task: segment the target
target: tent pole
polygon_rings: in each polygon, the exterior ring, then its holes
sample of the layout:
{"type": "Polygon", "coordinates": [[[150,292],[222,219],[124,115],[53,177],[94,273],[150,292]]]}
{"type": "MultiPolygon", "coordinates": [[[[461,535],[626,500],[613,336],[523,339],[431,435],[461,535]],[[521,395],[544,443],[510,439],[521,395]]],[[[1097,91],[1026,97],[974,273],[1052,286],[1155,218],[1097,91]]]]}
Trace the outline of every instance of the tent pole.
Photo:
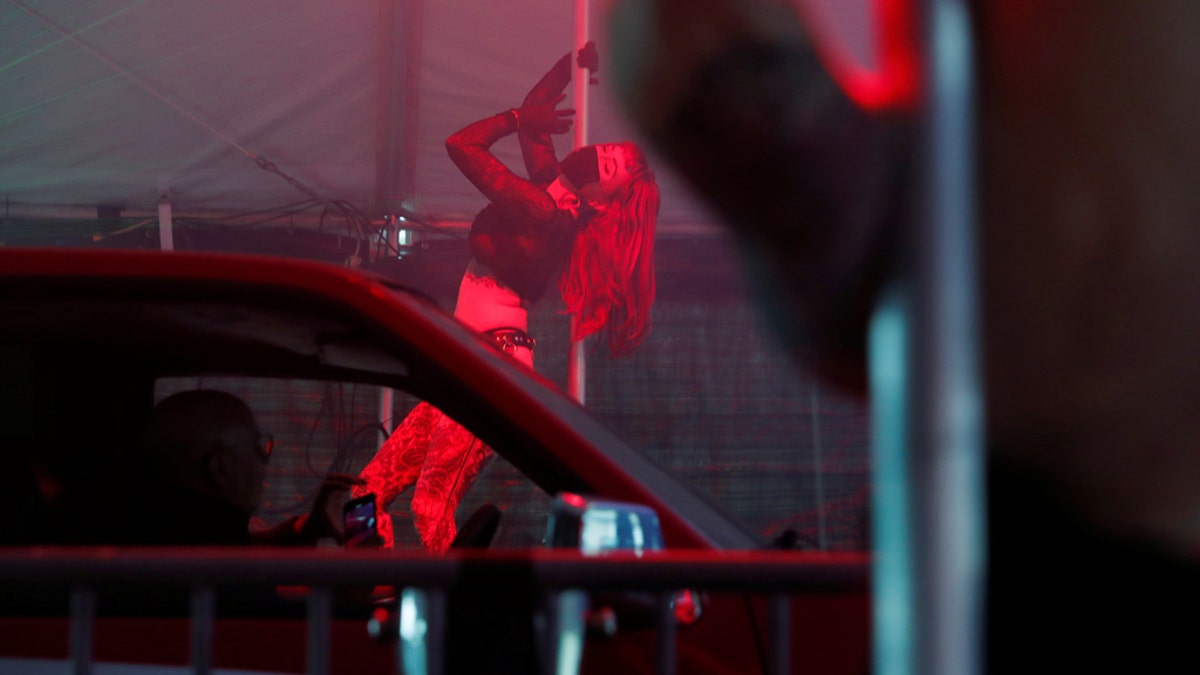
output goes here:
{"type": "MultiPolygon", "coordinates": [[[[421,42],[420,28],[423,15],[423,0],[407,0],[403,2],[380,0],[378,6],[379,21],[377,27],[375,126],[375,182],[371,217],[379,217],[415,210],[420,206],[414,201],[416,164],[415,156],[411,149],[417,147],[417,112],[419,93],[416,83],[416,71],[419,65],[421,42]]],[[[393,239],[384,248],[396,246],[393,239]]]]}
{"type": "Polygon", "coordinates": [[[379,407],[378,413],[380,425],[381,443],[386,442],[392,431],[392,422],[394,415],[394,390],[386,386],[380,388],[379,407]]]}
{"type": "MultiPolygon", "coordinates": [[[[588,92],[589,72],[577,67],[572,82],[572,107],[576,110],[573,140],[573,149],[588,145],[588,92]]],[[[571,340],[568,358],[568,393],[582,404],[586,403],[586,356],[583,340],[571,340]]],[[[588,41],[590,33],[589,24],[590,0],[575,0],[573,52],[579,49],[588,41]]],[[[572,317],[571,324],[571,336],[575,336],[577,319],[572,317]]]]}
{"type": "Polygon", "coordinates": [[[173,237],[173,225],[172,206],[168,192],[161,192],[158,207],[158,220],[160,244],[161,250],[168,251],[174,250],[173,237]]]}

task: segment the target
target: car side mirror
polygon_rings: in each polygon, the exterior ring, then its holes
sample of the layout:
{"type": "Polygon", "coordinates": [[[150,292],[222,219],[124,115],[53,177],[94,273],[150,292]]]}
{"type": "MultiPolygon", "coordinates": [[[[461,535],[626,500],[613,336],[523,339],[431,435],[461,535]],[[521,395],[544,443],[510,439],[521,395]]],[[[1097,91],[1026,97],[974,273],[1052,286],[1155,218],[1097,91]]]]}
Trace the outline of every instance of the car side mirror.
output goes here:
{"type": "Polygon", "coordinates": [[[614,551],[631,551],[638,554],[648,551],[660,551],[665,547],[660,522],[654,510],[644,505],[591,498],[572,493],[560,493],[553,501],[547,529],[546,544],[554,548],[574,548],[588,555],[598,555],[614,551]]]}
{"type": "MultiPolygon", "coordinates": [[[[664,550],[664,540],[659,519],[653,509],[640,504],[599,499],[572,493],[560,493],[553,501],[547,529],[546,544],[555,548],[574,548],[588,555],[601,555],[617,551],[630,551],[636,554],[664,550]]],[[[630,630],[654,627],[661,606],[658,594],[641,592],[596,592],[588,599],[582,594],[564,593],[560,603],[575,603],[573,607],[563,604],[559,614],[560,628],[565,628],[577,622],[566,615],[582,616],[582,625],[577,627],[594,637],[612,636],[620,628],[630,630]]],[[[671,609],[679,626],[691,626],[702,616],[702,595],[694,590],[686,589],[674,593],[671,609]]]]}

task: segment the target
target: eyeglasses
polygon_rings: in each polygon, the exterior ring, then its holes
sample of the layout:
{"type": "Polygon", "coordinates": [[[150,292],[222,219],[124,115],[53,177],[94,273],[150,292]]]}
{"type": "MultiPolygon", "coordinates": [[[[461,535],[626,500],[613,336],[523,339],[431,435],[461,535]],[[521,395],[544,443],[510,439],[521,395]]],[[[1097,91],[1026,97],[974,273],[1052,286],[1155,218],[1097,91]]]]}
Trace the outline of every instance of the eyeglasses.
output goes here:
{"type": "Polygon", "coordinates": [[[259,436],[256,447],[257,451],[264,462],[268,460],[273,450],[275,444],[274,439],[272,434],[267,433],[259,436]]]}

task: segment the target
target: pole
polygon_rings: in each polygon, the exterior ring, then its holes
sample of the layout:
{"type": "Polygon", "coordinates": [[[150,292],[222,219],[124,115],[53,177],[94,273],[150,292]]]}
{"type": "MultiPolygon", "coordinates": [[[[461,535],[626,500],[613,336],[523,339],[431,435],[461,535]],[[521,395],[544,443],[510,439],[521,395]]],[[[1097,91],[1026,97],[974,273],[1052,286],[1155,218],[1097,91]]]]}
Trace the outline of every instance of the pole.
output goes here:
{"type": "Polygon", "coordinates": [[[394,415],[394,390],[389,387],[381,387],[380,391],[378,415],[380,425],[381,443],[386,442],[392,431],[392,422],[394,415]]]}
{"type": "Polygon", "coordinates": [[[173,235],[173,225],[172,206],[168,192],[161,192],[158,207],[158,218],[160,245],[161,250],[168,251],[174,250],[173,235]]]}
{"type": "MultiPolygon", "coordinates": [[[[576,112],[573,139],[573,149],[588,145],[588,90],[589,72],[577,66],[572,81],[572,106],[576,112]]],[[[573,317],[571,321],[571,333],[572,337],[568,358],[568,393],[582,404],[586,403],[586,356],[583,340],[573,340],[577,327],[577,320],[573,317]]],[[[590,4],[589,0],[575,0],[573,54],[588,41],[590,33],[589,22],[590,4]]]]}
{"type": "Polygon", "coordinates": [[[923,99],[919,115],[920,143],[917,158],[917,204],[900,274],[887,291],[871,327],[871,378],[874,437],[874,535],[875,672],[884,675],[974,675],[983,671],[983,602],[986,552],[984,476],[983,391],[979,350],[974,178],[973,35],[968,0],[917,0],[913,3],[921,36],[923,99]]]}

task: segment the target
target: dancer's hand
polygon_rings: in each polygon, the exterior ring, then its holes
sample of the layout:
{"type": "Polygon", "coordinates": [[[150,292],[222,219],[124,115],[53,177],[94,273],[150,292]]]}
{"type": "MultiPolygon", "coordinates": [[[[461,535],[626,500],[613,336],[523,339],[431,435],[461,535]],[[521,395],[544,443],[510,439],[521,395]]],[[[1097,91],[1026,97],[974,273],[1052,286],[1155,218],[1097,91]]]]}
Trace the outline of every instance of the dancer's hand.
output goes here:
{"type": "MultiPolygon", "coordinates": [[[[589,76],[594,74],[599,71],[600,63],[598,53],[594,41],[588,41],[577,53],[576,61],[579,67],[589,70],[589,76]]],[[[594,77],[589,77],[589,84],[598,84],[598,80],[594,77]]]]}
{"type": "Polygon", "coordinates": [[[545,133],[554,134],[562,134],[567,132],[571,129],[572,121],[571,117],[575,114],[575,110],[571,108],[558,109],[555,107],[566,98],[566,94],[561,94],[556,99],[543,103],[528,103],[518,110],[520,131],[535,136],[545,133]]]}

